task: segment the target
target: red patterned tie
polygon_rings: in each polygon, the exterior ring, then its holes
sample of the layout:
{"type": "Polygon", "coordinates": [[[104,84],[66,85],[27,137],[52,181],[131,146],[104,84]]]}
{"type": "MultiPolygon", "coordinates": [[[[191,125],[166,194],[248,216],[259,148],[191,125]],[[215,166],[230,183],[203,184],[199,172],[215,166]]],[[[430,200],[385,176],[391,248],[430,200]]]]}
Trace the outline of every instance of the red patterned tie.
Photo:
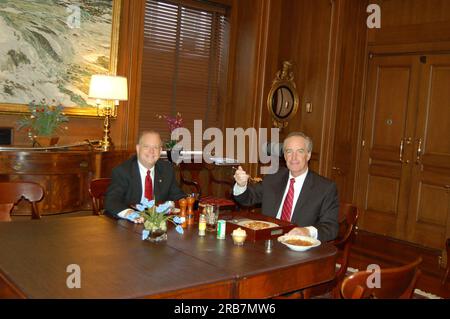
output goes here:
{"type": "Polygon", "coordinates": [[[284,201],[283,206],[282,212],[281,219],[285,221],[290,221],[291,219],[291,213],[293,204],[294,194],[294,188],[295,178],[291,178],[289,187],[288,192],[284,201]]]}
{"type": "Polygon", "coordinates": [[[152,179],[150,174],[150,170],[148,170],[147,173],[145,181],[145,196],[148,200],[152,200],[153,198],[153,194],[152,179]]]}

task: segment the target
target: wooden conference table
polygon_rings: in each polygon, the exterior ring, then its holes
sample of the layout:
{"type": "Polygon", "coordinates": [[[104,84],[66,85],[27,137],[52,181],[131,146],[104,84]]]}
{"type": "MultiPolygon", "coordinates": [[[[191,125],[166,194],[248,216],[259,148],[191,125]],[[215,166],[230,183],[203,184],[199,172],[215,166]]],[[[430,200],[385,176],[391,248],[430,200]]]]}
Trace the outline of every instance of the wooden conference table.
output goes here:
{"type": "Polygon", "coordinates": [[[196,224],[187,228],[182,236],[173,230],[169,231],[167,242],[157,244],[141,240],[142,225],[136,225],[124,220],[117,221],[105,216],[89,216],[85,217],[73,217],[0,223],[0,298],[183,298],[266,298],[328,281],[334,278],[336,249],[333,245],[327,243],[305,252],[295,252],[274,241],[274,247],[270,253],[265,252],[264,241],[255,243],[246,241],[243,247],[235,246],[230,236],[223,240],[216,239],[214,234],[208,232],[206,237],[198,237],[196,224]],[[74,271],[66,268],[73,263],[80,267],[80,288],[68,288],[67,281],[72,282],[74,271]]]}

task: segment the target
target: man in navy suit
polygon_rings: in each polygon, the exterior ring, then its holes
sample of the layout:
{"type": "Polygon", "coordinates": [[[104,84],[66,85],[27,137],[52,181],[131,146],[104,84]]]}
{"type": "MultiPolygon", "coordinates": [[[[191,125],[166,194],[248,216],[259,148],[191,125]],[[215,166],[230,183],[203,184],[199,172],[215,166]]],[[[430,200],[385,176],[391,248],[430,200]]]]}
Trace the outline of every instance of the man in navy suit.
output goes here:
{"type": "Polygon", "coordinates": [[[262,183],[247,185],[249,177],[240,166],[234,176],[236,182],[233,191],[236,201],[243,205],[248,206],[262,203],[262,213],[269,216],[288,221],[299,226],[290,231],[289,234],[309,236],[324,241],[334,240],[339,232],[338,219],[339,203],[336,184],[308,169],[308,162],[311,156],[312,148],[312,140],[302,132],[292,132],[284,140],[283,147],[287,168],[283,167],[279,169],[277,173],[265,176],[262,183]]]}
{"type": "MultiPolygon", "coordinates": [[[[126,218],[135,212],[129,207],[143,202],[144,197],[150,200],[155,199],[159,201],[178,200],[187,196],[179,187],[178,188],[172,164],[167,161],[160,160],[162,145],[161,139],[159,133],[152,131],[144,131],[140,137],[136,149],[137,154],[113,169],[112,174],[112,180],[105,195],[105,208],[106,212],[114,216],[126,218]]],[[[143,222],[143,218],[140,217],[132,220],[138,224],[143,222]]]]}

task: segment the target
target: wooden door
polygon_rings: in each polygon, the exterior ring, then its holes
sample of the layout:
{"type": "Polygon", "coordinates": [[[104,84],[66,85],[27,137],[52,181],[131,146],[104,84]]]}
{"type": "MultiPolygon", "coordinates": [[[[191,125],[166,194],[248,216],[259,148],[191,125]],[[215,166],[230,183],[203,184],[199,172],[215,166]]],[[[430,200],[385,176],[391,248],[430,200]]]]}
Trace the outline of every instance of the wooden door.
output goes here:
{"type": "Polygon", "coordinates": [[[429,55],[420,57],[420,66],[421,70],[419,90],[419,105],[417,115],[417,123],[413,148],[412,169],[412,176],[411,180],[412,188],[409,204],[408,221],[408,240],[432,247],[443,248],[446,238],[450,237],[450,115],[450,55],[429,55]]]}
{"type": "Polygon", "coordinates": [[[359,227],[366,230],[399,238],[406,238],[405,229],[411,184],[410,178],[412,165],[411,158],[413,150],[412,145],[417,104],[417,87],[419,75],[419,64],[417,56],[377,56],[369,59],[368,77],[366,87],[364,124],[361,156],[358,173],[357,204],[362,210],[359,227]]]}

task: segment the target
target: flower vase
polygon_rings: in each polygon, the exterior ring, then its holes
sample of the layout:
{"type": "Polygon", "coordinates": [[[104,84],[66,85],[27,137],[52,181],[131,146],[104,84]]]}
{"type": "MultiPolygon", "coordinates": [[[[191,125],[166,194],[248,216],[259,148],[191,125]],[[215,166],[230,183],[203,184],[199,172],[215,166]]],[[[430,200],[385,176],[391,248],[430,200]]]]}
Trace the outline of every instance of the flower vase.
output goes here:
{"type": "Polygon", "coordinates": [[[59,137],[57,136],[34,136],[33,139],[33,146],[40,147],[46,147],[53,146],[57,144],[59,140],[59,137]]]}
{"type": "Polygon", "coordinates": [[[155,243],[166,241],[167,239],[167,223],[166,221],[162,221],[159,225],[151,225],[150,233],[146,240],[148,240],[152,242],[157,242],[155,243]]]}

